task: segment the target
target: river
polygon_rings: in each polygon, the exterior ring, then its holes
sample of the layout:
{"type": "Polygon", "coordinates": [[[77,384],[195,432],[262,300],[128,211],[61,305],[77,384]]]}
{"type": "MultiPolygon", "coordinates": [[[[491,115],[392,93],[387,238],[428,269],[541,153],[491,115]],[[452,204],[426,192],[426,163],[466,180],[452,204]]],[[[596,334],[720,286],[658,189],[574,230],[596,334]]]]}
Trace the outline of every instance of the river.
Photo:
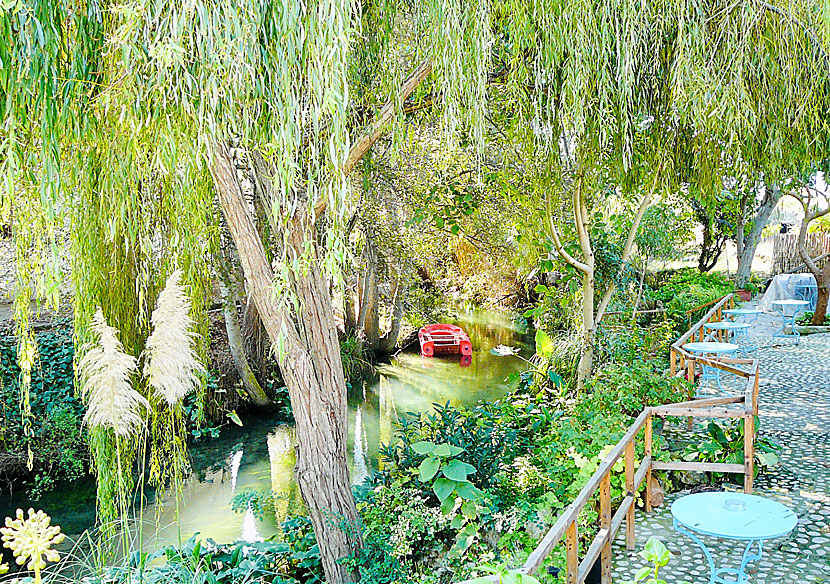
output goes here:
{"type": "MultiPolygon", "coordinates": [[[[277,523],[290,514],[302,511],[302,503],[294,477],[294,431],[290,425],[276,425],[266,418],[245,418],[243,427],[227,427],[219,437],[190,445],[193,473],[186,481],[179,502],[177,523],[175,502],[167,498],[144,509],[145,542],[151,546],[177,542],[180,534],[184,539],[196,532],[220,542],[231,542],[238,539],[255,540],[277,532],[277,523]],[[276,513],[257,518],[250,508],[245,512],[235,512],[231,506],[232,498],[248,489],[275,494],[276,513]]],[[[523,347],[523,353],[529,353],[529,338],[517,330],[508,314],[485,311],[475,311],[459,315],[458,323],[469,333],[474,349],[471,362],[462,364],[458,358],[422,358],[414,347],[379,365],[377,375],[351,387],[348,395],[349,409],[348,453],[352,483],[359,483],[378,466],[378,448],[394,439],[395,422],[408,412],[427,412],[437,403],[461,406],[501,397],[509,389],[506,379],[509,374],[522,369],[523,362],[515,357],[497,357],[489,349],[499,344],[523,347]]],[[[68,533],[76,533],[90,526],[94,520],[94,493],[88,480],[56,491],[35,502],[17,501],[21,504],[40,506],[68,533]]]]}

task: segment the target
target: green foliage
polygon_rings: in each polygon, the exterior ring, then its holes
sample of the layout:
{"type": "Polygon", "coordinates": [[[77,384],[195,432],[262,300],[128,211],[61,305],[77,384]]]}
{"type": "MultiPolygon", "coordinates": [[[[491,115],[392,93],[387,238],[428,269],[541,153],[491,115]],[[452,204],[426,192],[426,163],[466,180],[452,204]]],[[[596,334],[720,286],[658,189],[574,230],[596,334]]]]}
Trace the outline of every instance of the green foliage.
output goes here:
{"type": "Polygon", "coordinates": [[[670,552],[660,540],[653,536],[646,542],[644,549],[638,554],[645,560],[651,564],[651,566],[646,566],[638,570],[635,575],[634,580],[625,582],[625,584],[666,584],[665,580],[658,579],[659,569],[667,565],[671,556],[670,552]]]}
{"type": "Polygon", "coordinates": [[[532,371],[534,378],[534,385],[539,388],[548,387],[562,391],[569,380],[573,378],[579,358],[581,343],[579,336],[571,331],[557,334],[551,337],[542,329],[537,329],[535,337],[535,354],[531,361],[534,367],[532,371]]]}
{"type": "Polygon", "coordinates": [[[464,451],[462,448],[448,444],[437,444],[427,441],[420,441],[412,444],[412,449],[418,454],[425,456],[418,467],[418,479],[423,483],[431,484],[432,491],[439,501],[441,512],[445,515],[451,517],[451,527],[458,532],[455,546],[452,551],[456,555],[463,553],[478,538],[478,526],[479,506],[483,493],[468,480],[468,476],[477,472],[475,467],[456,458],[464,451]]]}
{"type": "MultiPolygon", "coordinates": [[[[811,326],[814,315],[813,311],[808,311],[801,314],[796,320],[796,325],[807,326],[811,326]]],[[[826,326],[830,325],[830,316],[826,316],[822,325],[826,326]]]]}
{"type": "Polygon", "coordinates": [[[687,312],[698,306],[722,297],[734,290],[734,284],[718,273],[702,273],[695,268],[684,268],[671,274],[666,280],[657,283],[659,287],[650,295],[653,299],[661,303],[666,310],[668,316],[675,321],[675,330],[679,332],[687,329],[690,317],[692,321],[700,315],[694,314],[687,316],[687,312]]]}
{"type": "Polygon", "coordinates": [[[675,329],[677,323],[671,319],[645,319],[641,320],[629,318],[627,322],[615,326],[600,324],[598,331],[598,352],[605,362],[630,363],[640,360],[653,360],[659,363],[664,362],[671,346],[677,336],[675,329]]]}
{"type": "Polygon", "coordinates": [[[409,416],[399,419],[400,428],[397,441],[380,449],[380,456],[384,465],[391,465],[391,476],[408,482],[420,475],[419,467],[423,458],[414,448],[416,443],[426,441],[444,445],[453,449],[460,449],[457,459],[473,466],[479,471],[470,479],[478,488],[488,488],[494,484],[494,478],[501,464],[508,462],[528,448],[528,432],[550,423],[552,415],[546,407],[539,408],[530,402],[509,397],[490,403],[481,403],[469,408],[456,408],[449,405],[437,406],[433,412],[413,418],[409,416]]]}
{"type": "Polygon", "coordinates": [[[450,517],[442,513],[432,498],[420,489],[402,485],[397,481],[388,485],[379,484],[366,492],[364,496],[358,499],[358,507],[363,523],[363,533],[367,549],[367,553],[358,555],[349,560],[363,571],[377,571],[395,573],[399,569],[404,570],[410,574],[417,573],[420,567],[445,548],[445,542],[454,536],[450,517]],[[372,560],[372,564],[367,566],[368,560],[372,560]]]}
{"type": "Polygon", "coordinates": [[[580,403],[580,407],[588,407],[597,411],[619,412],[632,417],[637,416],[645,407],[684,401],[689,394],[690,386],[684,379],[667,377],[662,370],[655,369],[653,362],[635,360],[630,362],[609,365],[597,372],[588,385],[590,397],[580,403]]]}
{"type": "Polygon", "coordinates": [[[308,558],[290,541],[237,542],[232,544],[218,544],[211,539],[201,540],[196,533],[181,546],[168,546],[150,553],[135,552],[125,566],[106,567],[100,575],[88,577],[85,581],[89,584],[127,584],[131,582],[141,582],[145,584],[244,584],[258,582],[264,583],[297,584],[304,582],[320,582],[318,563],[312,572],[307,568],[308,558]]]}
{"type": "Polygon", "coordinates": [[[364,532],[364,547],[341,560],[342,563],[360,574],[360,583],[365,584],[388,584],[405,582],[410,576],[402,566],[398,558],[394,556],[388,534],[378,534],[374,531],[368,533],[364,532]]]}
{"type": "Polygon", "coordinates": [[[66,323],[57,323],[55,331],[36,335],[39,360],[32,372],[29,399],[30,414],[23,415],[19,385],[21,373],[18,363],[16,341],[10,337],[0,340],[0,406],[2,410],[0,429],[0,450],[25,459],[27,450],[33,454],[32,481],[28,488],[33,499],[53,488],[58,481],[73,481],[84,475],[89,462],[83,421],[84,407],[75,395],[73,362],[74,354],[71,329],[67,330],[66,323]],[[28,416],[37,421],[28,432],[23,430],[28,416]]]}
{"type": "Polygon", "coordinates": [[[425,283],[411,286],[405,300],[405,321],[411,329],[416,331],[428,323],[443,322],[454,319],[456,315],[450,308],[450,304],[435,286],[425,283]]]}
{"type": "MultiPolygon", "coordinates": [[[[497,575],[499,584],[541,584],[539,580],[532,576],[524,574],[517,570],[509,569],[505,564],[495,566],[491,566],[487,565],[481,566],[481,570],[497,575]]],[[[470,581],[470,584],[490,584],[492,580],[488,577],[480,577],[470,581]]]]}
{"type": "Polygon", "coordinates": [[[371,353],[365,344],[358,339],[355,335],[350,334],[340,341],[340,351],[345,377],[347,381],[354,381],[372,372],[373,368],[371,360],[371,353]]]}
{"type": "MultiPolygon", "coordinates": [[[[744,423],[743,419],[727,423],[722,426],[715,421],[710,421],[707,427],[707,439],[698,443],[688,445],[683,456],[684,460],[691,461],[711,462],[740,464],[744,463],[744,423]]],[[[781,447],[768,438],[756,435],[754,451],[755,455],[754,476],[777,464],[778,459],[777,452],[781,447]]],[[[738,482],[742,476],[737,474],[712,473],[708,473],[713,483],[725,476],[734,482],[738,482]]],[[[760,420],[756,415],[755,420],[756,433],[760,428],[760,420]]]]}
{"type": "Polygon", "coordinates": [[[694,241],[693,217],[690,212],[678,209],[674,206],[666,202],[658,202],[650,206],[645,212],[635,240],[639,254],[646,260],[657,260],[665,262],[682,257],[688,250],[689,245],[694,241]]]}

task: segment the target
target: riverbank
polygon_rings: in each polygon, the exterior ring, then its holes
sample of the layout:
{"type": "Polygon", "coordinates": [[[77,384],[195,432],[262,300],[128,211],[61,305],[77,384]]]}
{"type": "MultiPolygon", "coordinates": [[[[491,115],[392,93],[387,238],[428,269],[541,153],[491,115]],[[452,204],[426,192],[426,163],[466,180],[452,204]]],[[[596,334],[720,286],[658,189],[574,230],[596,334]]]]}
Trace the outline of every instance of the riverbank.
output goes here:
{"type": "MultiPolygon", "coordinates": [[[[510,390],[505,378],[522,369],[523,363],[517,358],[503,358],[492,355],[489,349],[500,344],[522,347],[529,358],[532,353],[526,331],[519,331],[510,314],[488,311],[460,313],[460,322],[470,336],[475,350],[469,366],[454,359],[422,359],[414,346],[386,362],[377,364],[377,375],[352,384],[349,390],[349,465],[353,483],[357,484],[378,468],[380,448],[392,441],[398,418],[412,412],[430,411],[435,403],[469,407],[480,400],[494,400],[510,390]]],[[[273,415],[251,414],[243,418],[243,426],[227,425],[215,438],[208,434],[192,443],[189,448],[193,472],[186,481],[180,497],[178,525],[185,536],[198,532],[219,542],[231,542],[241,537],[244,528],[252,538],[273,536],[279,523],[290,514],[302,512],[302,503],[293,477],[294,437],[292,427],[274,420],[273,415]],[[254,516],[244,507],[244,499],[271,493],[275,512],[254,516]],[[242,504],[241,512],[234,511],[234,500],[238,508],[242,504]]],[[[52,492],[35,501],[20,491],[0,494],[0,515],[11,515],[17,507],[32,505],[44,509],[71,535],[93,526],[95,520],[94,483],[84,480],[59,486],[52,492]]],[[[145,528],[145,539],[161,545],[178,542],[179,529],[176,525],[176,506],[170,498],[163,498],[159,507],[151,501],[144,513],[146,518],[159,517],[158,530],[153,520],[145,528]]]]}

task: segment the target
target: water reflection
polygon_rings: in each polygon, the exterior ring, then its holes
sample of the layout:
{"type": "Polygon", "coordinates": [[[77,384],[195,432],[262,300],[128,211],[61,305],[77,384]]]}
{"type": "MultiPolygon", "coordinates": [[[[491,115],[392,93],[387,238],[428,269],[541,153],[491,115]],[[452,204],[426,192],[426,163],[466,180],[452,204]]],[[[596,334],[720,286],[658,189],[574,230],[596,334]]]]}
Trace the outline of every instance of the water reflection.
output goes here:
{"type": "MultiPolygon", "coordinates": [[[[524,339],[514,328],[506,315],[479,312],[463,316],[460,322],[473,342],[474,354],[462,362],[455,356],[444,358],[423,358],[416,352],[403,352],[388,363],[379,365],[377,376],[353,387],[349,393],[349,463],[353,483],[361,482],[379,464],[378,453],[380,446],[392,441],[395,421],[406,412],[429,412],[435,403],[458,406],[471,405],[481,400],[498,398],[509,389],[505,378],[522,367],[522,362],[514,357],[498,357],[489,353],[489,349],[499,344],[524,346],[524,339]]],[[[280,518],[301,512],[303,505],[293,473],[295,462],[295,433],[290,426],[246,425],[234,443],[227,443],[223,452],[213,451],[215,461],[187,483],[180,507],[181,533],[186,536],[197,531],[220,542],[228,542],[240,539],[252,541],[275,532],[279,528],[273,520],[258,521],[250,507],[241,515],[230,509],[233,495],[249,488],[273,493],[275,515],[280,518]]],[[[176,506],[168,501],[160,510],[161,524],[173,523],[176,506]]],[[[177,537],[175,529],[161,531],[160,542],[175,542],[177,537]]],[[[222,440],[211,442],[207,447],[222,448],[222,440]]]]}

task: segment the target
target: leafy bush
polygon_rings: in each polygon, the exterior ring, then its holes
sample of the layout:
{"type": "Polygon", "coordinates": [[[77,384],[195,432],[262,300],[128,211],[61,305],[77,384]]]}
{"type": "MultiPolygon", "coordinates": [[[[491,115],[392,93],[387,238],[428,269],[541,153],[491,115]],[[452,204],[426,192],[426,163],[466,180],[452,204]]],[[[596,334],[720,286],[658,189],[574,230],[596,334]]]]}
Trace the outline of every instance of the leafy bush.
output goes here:
{"type": "Polygon", "coordinates": [[[211,539],[202,540],[195,534],[181,546],[167,546],[151,553],[133,553],[126,565],[103,568],[100,573],[83,579],[84,584],[126,584],[132,582],[141,582],[145,584],[191,584],[198,582],[209,584],[238,584],[258,582],[265,583],[296,584],[300,582],[321,582],[320,571],[312,572],[301,566],[308,559],[289,542],[266,541],[260,542],[238,542],[231,544],[218,544],[211,539]]]}
{"type": "Polygon", "coordinates": [[[676,322],[676,331],[685,330],[689,320],[685,313],[700,305],[719,298],[733,291],[735,285],[719,273],[703,273],[695,268],[683,268],[673,273],[664,280],[655,282],[656,288],[651,294],[652,299],[660,302],[667,311],[668,316],[676,322]]]}
{"type": "Polygon", "coordinates": [[[445,514],[419,489],[401,485],[396,482],[389,485],[377,485],[358,499],[358,509],[363,521],[363,535],[369,550],[370,557],[361,554],[350,559],[357,568],[370,559],[379,560],[390,565],[396,564],[408,572],[417,571],[417,566],[436,556],[445,548],[447,540],[452,537],[451,518],[445,514]]]}
{"type": "Polygon", "coordinates": [[[20,371],[17,362],[16,338],[8,337],[0,340],[0,407],[2,411],[0,427],[0,450],[8,456],[25,460],[27,449],[31,450],[34,458],[29,487],[30,495],[34,498],[51,489],[59,481],[71,481],[79,478],[84,474],[89,462],[85,434],[82,425],[84,407],[75,394],[73,361],[74,349],[71,327],[62,322],[53,332],[37,334],[38,358],[32,371],[29,398],[31,414],[25,425],[21,410],[20,371]]]}
{"type": "Polygon", "coordinates": [[[665,361],[671,346],[677,336],[675,330],[676,322],[670,319],[660,320],[649,319],[647,323],[629,322],[614,327],[601,325],[598,330],[597,340],[598,352],[600,359],[605,362],[629,363],[644,359],[660,361],[665,361]]]}
{"type": "Polygon", "coordinates": [[[424,457],[413,448],[415,443],[425,441],[461,448],[458,460],[474,466],[478,471],[471,479],[478,488],[487,488],[493,485],[494,478],[500,467],[528,449],[528,433],[550,420],[550,413],[547,408],[541,409],[526,396],[509,396],[505,399],[490,403],[483,402],[469,408],[456,408],[449,405],[436,406],[434,412],[416,417],[401,417],[398,439],[394,444],[381,446],[380,457],[383,465],[390,469],[387,474],[391,479],[412,482],[418,475],[417,469],[424,457]]]}
{"type": "Polygon", "coordinates": [[[373,368],[371,357],[371,353],[366,346],[354,334],[349,334],[340,341],[340,351],[345,377],[347,381],[353,381],[372,372],[373,368]]]}
{"type": "Polygon", "coordinates": [[[645,407],[677,402],[687,399],[690,387],[684,379],[667,377],[663,371],[656,370],[652,363],[636,360],[629,363],[612,364],[599,371],[590,381],[588,385],[589,396],[580,403],[580,407],[598,411],[618,412],[633,417],[637,416],[645,407]]]}
{"type": "MultiPolygon", "coordinates": [[[[740,464],[744,464],[744,421],[741,419],[722,425],[712,420],[707,427],[707,440],[687,446],[683,458],[687,461],[695,461],[740,464]]],[[[755,439],[754,453],[755,457],[754,473],[755,477],[762,471],[778,463],[778,457],[776,453],[781,447],[766,437],[760,436],[755,439]]],[[[726,476],[733,482],[738,482],[742,480],[743,475],[718,473],[707,473],[711,481],[715,482],[726,476]]],[[[760,427],[760,420],[756,415],[755,420],[756,432],[760,427]]]]}

